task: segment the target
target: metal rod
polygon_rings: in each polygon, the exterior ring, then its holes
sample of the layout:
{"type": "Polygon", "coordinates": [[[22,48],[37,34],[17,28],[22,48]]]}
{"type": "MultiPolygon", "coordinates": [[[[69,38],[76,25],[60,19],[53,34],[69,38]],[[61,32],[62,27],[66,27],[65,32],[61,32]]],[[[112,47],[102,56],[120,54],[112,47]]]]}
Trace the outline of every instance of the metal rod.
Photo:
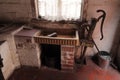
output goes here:
{"type": "Polygon", "coordinates": [[[99,54],[100,51],[95,42],[92,37],[92,40],[99,54]]]}

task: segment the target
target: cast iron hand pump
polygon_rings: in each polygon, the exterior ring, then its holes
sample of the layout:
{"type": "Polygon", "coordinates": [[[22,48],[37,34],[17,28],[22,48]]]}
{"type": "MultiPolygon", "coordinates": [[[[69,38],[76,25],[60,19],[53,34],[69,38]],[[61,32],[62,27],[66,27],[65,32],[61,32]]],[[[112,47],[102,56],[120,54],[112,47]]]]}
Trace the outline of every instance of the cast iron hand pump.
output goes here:
{"type": "Polygon", "coordinates": [[[102,12],[103,13],[99,18],[98,16],[97,22],[101,19],[102,19],[101,24],[101,29],[100,27],[101,35],[100,41],[101,40],[102,40],[104,36],[103,35],[103,26],[106,15],[105,11],[103,10],[97,10],[97,12],[102,12]]]}
{"type": "MultiPolygon", "coordinates": [[[[93,33],[97,23],[100,19],[102,19],[100,28],[101,36],[100,40],[102,40],[104,36],[103,35],[103,26],[106,15],[105,11],[103,10],[97,10],[98,14],[99,12],[104,13],[102,15],[97,18],[91,18],[91,22],[89,25],[88,21],[84,22],[79,29],[81,29],[81,28],[87,31],[87,35],[85,35],[85,36],[81,41],[82,44],[85,44],[80,46],[82,46],[82,47],[80,60],[83,62],[87,48],[88,46],[89,48],[92,44],[95,45],[95,46],[97,49],[99,53],[99,50],[92,37],[93,33]],[[90,44],[90,45],[87,44],[91,43],[90,44]]],[[[85,34],[86,34],[86,33],[85,32],[85,34]]]]}

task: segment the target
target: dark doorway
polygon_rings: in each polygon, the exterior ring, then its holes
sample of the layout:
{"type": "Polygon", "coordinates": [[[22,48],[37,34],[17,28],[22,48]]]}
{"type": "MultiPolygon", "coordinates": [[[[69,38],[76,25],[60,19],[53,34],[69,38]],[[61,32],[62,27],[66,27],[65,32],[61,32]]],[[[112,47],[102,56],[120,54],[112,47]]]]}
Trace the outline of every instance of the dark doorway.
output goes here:
{"type": "Polygon", "coordinates": [[[61,67],[61,50],[60,45],[44,44],[39,45],[41,46],[41,62],[43,66],[51,67],[52,68],[59,69],[60,71],[61,67]]]}

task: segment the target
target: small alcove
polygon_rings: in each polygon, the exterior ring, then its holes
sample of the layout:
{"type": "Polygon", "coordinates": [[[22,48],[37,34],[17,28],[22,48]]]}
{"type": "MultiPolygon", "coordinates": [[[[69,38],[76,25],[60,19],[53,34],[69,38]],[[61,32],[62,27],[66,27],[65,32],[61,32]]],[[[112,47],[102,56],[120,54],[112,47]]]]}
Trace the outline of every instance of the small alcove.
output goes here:
{"type": "Polygon", "coordinates": [[[42,66],[46,66],[52,68],[59,69],[60,71],[61,67],[61,49],[60,45],[46,44],[42,44],[40,45],[41,47],[41,62],[42,66]]]}

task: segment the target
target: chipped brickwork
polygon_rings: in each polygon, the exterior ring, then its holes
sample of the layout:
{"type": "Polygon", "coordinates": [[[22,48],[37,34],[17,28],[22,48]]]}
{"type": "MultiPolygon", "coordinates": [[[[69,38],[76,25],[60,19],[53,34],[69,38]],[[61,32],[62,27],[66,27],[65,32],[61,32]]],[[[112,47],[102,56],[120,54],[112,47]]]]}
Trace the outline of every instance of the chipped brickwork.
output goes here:
{"type": "Polygon", "coordinates": [[[75,47],[74,46],[62,45],[61,46],[61,69],[64,70],[73,70],[74,68],[74,61],[75,47]]]}

